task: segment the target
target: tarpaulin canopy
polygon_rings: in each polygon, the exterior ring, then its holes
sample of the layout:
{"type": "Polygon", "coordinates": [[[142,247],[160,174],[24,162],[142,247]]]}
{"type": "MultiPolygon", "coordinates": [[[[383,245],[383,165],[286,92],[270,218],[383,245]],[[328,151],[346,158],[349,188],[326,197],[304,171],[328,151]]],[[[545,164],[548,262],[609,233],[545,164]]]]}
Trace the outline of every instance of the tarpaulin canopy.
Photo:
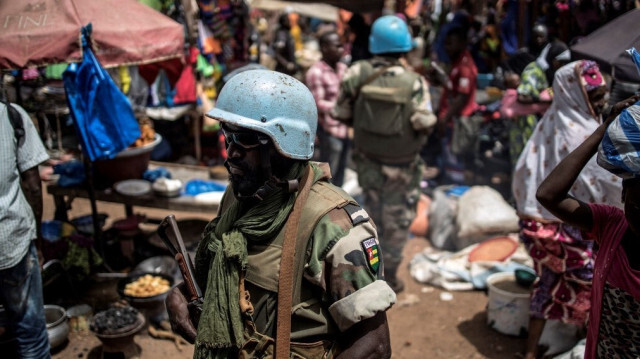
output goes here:
{"type": "Polygon", "coordinates": [[[289,8],[294,12],[304,16],[314,17],[323,20],[333,22],[338,21],[338,8],[329,4],[315,3],[303,3],[287,1],[271,0],[250,0],[250,7],[263,10],[281,10],[289,8]]]}
{"type": "Polygon", "coordinates": [[[93,24],[93,48],[98,59],[105,68],[119,65],[148,63],[183,56],[184,34],[183,26],[170,18],[135,0],[2,0],[0,4],[0,68],[21,68],[47,65],[64,62],[77,62],[82,60],[80,37],[80,29],[89,23],[93,24]]]}
{"type": "Polygon", "coordinates": [[[352,12],[359,13],[363,13],[382,10],[384,4],[384,0],[297,0],[293,1],[291,0],[286,0],[289,2],[312,3],[322,3],[327,4],[347,10],[352,12]]]}
{"type": "Polygon", "coordinates": [[[603,71],[610,73],[615,79],[629,82],[640,83],[640,77],[630,55],[624,51],[632,47],[640,48],[640,32],[637,30],[640,23],[640,9],[634,9],[612,20],[581,40],[571,48],[574,59],[591,59],[598,62],[603,71]]]}

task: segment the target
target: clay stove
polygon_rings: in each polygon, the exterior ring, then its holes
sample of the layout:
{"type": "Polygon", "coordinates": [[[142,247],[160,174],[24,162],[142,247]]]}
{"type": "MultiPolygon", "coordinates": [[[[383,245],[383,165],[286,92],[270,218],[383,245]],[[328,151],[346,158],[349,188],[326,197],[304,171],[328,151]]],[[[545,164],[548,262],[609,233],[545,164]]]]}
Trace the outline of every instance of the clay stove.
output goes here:
{"type": "Polygon", "coordinates": [[[102,346],[98,350],[98,357],[102,359],[113,359],[117,358],[128,359],[135,359],[141,357],[141,349],[134,341],[134,337],[145,325],[145,319],[143,315],[139,313],[137,315],[137,320],[133,323],[122,328],[112,331],[107,334],[94,332],[97,338],[102,342],[102,346]]]}

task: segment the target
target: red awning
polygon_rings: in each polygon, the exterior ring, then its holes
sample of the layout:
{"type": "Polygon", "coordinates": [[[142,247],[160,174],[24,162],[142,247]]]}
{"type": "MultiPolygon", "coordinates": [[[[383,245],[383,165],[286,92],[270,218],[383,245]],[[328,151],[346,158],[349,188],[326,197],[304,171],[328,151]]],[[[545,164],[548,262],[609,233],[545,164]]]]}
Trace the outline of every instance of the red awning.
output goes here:
{"type": "Polygon", "coordinates": [[[24,1],[0,1],[0,68],[25,68],[67,62],[79,62],[82,58],[80,40],[80,28],[92,22],[93,30],[92,36],[94,52],[104,67],[132,64],[148,63],[182,56],[184,47],[184,30],[181,24],[145,5],[133,0],[28,0],[24,1]]]}

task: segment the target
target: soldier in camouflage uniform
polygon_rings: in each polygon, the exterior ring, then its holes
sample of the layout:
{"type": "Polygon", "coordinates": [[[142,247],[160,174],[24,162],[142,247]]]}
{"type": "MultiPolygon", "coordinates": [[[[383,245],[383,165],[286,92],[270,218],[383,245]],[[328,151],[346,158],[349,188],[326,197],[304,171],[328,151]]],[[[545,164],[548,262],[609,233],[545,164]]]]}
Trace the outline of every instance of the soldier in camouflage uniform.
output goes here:
{"type": "Polygon", "coordinates": [[[295,222],[296,205],[309,184],[308,199],[302,203],[295,238],[295,261],[302,264],[298,272],[294,271],[291,311],[290,345],[286,357],[305,358],[389,358],[390,354],[389,332],[385,313],[396,301],[395,293],[382,278],[381,255],[374,225],[368,214],[344,191],[329,183],[330,175],[328,165],[307,161],[312,155],[317,119],[316,104],[310,92],[303,84],[289,76],[272,71],[254,70],[235,75],[221,91],[215,108],[206,115],[221,121],[227,144],[228,159],[225,164],[230,174],[230,186],[222,198],[217,217],[206,226],[196,257],[196,277],[204,293],[204,306],[198,324],[190,317],[182,287],[175,287],[168,296],[166,304],[174,330],[195,344],[194,358],[277,358],[278,317],[280,281],[284,268],[288,225],[295,222]]]}
{"type": "Polygon", "coordinates": [[[335,118],[354,126],[354,157],[359,183],[363,190],[364,204],[377,226],[378,235],[384,255],[384,278],[397,293],[405,287],[395,274],[402,259],[402,251],[408,237],[408,228],[416,213],[416,207],[419,196],[419,186],[424,165],[418,152],[425,143],[427,135],[436,122],[431,105],[428,85],[425,79],[408,68],[404,56],[412,47],[412,40],[406,24],[397,16],[383,16],[373,23],[369,46],[370,52],[376,55],[372,59],[355,62],[347,71],[342,81],[339,97],[334,112],[335,118]]]}

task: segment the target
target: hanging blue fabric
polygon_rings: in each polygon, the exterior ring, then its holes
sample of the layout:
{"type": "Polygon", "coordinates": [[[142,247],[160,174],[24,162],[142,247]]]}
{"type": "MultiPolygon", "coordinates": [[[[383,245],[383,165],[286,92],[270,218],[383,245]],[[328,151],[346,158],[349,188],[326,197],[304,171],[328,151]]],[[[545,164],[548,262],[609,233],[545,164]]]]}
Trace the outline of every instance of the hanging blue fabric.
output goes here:
{"type": "Polygon", "coordinates": [[[112,80],[106,70],[102,67],[90,48],[90,37],[93,26],[89,24],[82,28],[82,34],[83,61],[79,63],[71,63],[63,74],[64,85],[66,90],[67,100],[84,154],[92,161],[113,158],[116,154],[130,146],[140,135],[140,129],[129,101],[112,80]]]}

